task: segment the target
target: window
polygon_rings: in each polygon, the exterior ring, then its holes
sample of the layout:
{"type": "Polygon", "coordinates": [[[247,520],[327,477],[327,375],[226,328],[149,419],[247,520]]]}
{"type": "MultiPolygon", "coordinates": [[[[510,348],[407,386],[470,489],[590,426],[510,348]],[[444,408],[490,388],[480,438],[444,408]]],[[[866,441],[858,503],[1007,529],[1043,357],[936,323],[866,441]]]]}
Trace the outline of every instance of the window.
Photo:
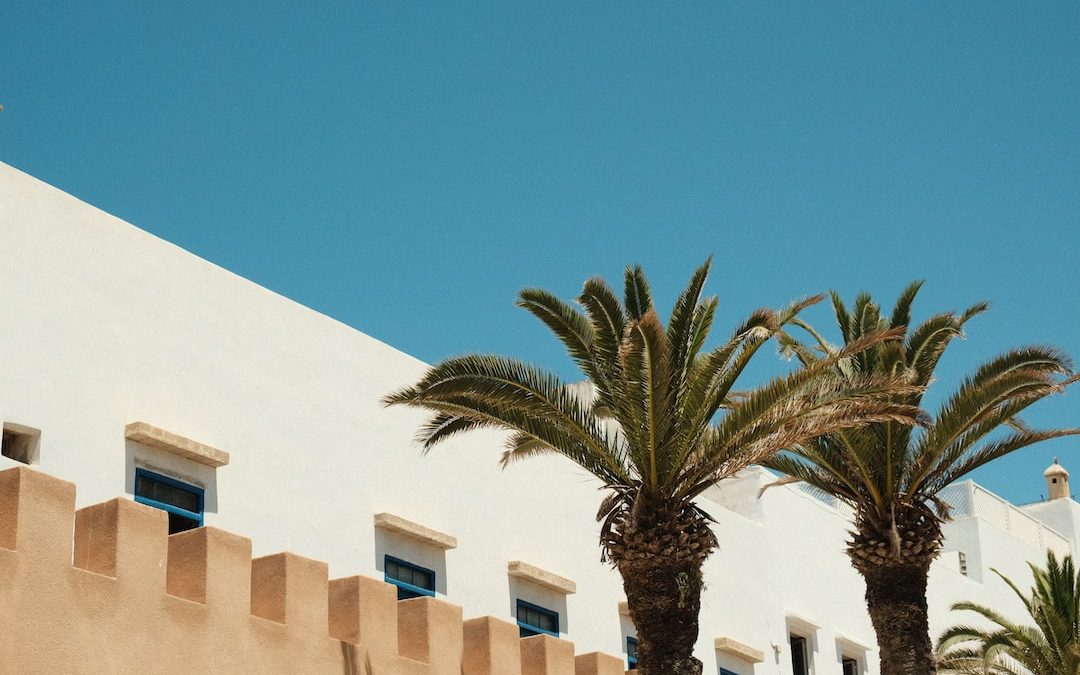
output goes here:
{"type": "Polygon", "coordinates": [[[135,501],[164,510],[168,513],[169,527],[169,534],[175,533],[201,527],[203,522],[204,491],[200,488],[142,469],[136,469],[135,488],[135,501]]]}
{"type": "Polygon", "coordinates": [[[967,560],[966,555],[963,551],[958,551],[958,560],[959,570],[962,575],[967,576],[968,574],[967,560]]]}
{"type": "Polygon", "coordinates": [[[424,596],[435,596],[435,572],[394,557],[387,555],[384,559],[384,572],[386,581],[397,586],[397,592],[398,600],[402,600],[424,596]]]}
{"type": "Polygon", "coordinates": [[[3,424],[2,443],[0,447],[0,452],[3,456],[25,464],[33,464],[37,458],[38,443],[40,436],[40,430],[11,423],[3,424]]]}
{"type": "Polygon", "coordinates": [[[720,667],[719,672],[720,675],[739,675],[733,671],[727,669],[722,667],[720,667]]]}
{"type": "Polygon", "coordinates": [[[627,670],[633,670],[637,669],[637,648],[638,642],[635,637],[626,637],[626,647],[628,667],[627,670]]]}
{"type": "Polygon", "coordinates": [[[806,639],[800,636],[793,634],[789,636],[791,652],[791,656],[794,675],[809,675],[808,656],[806,646],[806,639]]]}
{"type": "Polygon", "coordinates": [[[517,603],[517,619],[520,637],[526,637],[541,634],[546,634],[558,637],[559,631],[559,622],[558,613],[532,604],[519,599],[517,603]]]}
{"type": "Polygon", "coordinates": [[[842,662],[842,669],[843,675],[859,675],[859,670],[857,661],[855,659],[848,657],[843,657],[842,662]]]}

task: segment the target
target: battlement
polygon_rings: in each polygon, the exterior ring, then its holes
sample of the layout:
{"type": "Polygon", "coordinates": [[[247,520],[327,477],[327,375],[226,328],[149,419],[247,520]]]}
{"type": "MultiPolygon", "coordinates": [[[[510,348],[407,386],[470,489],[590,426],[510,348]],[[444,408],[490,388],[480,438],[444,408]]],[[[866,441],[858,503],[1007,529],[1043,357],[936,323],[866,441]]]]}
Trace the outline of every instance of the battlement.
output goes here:
{"type": "Polygon", "coordinates": [[[43,673],[222,673],[376,675],[621,675],[623,660],[599,652],[575,656],[572,643],[545,635],[519,639],[516,624],[490,617],[463,620],[461,608],[430,597],[396,601],[396,588],[380,580],[359,576],[329,580],[327,564],[285,552],[251,559],[251,540],[209,526],[169,536],[166,513],[121,497],[75,511],[75,485],[22,466],[0,472],[0,675],[43,673]]]}

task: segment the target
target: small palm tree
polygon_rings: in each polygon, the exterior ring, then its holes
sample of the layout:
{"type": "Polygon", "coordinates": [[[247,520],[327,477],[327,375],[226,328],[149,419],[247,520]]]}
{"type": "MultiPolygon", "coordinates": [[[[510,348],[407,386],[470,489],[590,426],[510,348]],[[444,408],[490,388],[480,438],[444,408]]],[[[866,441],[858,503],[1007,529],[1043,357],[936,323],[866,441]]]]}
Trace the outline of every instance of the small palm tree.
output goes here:
{"type": "MultiPolygon", "coordinates": [[[[1053,347],[1034,346],[1011,350],[985,363],[942,403],[935,414],[916,427],[886,421],[821,437],[766,460],[765,465],[788,476],[779,482],[801,481],[850,505],[854,511],[854,529],[847,553],[866,583],[866,602],[878,638],[882,675],[926,675],[935,671],[927,617],[926,588],[929,565],[938,555],[948,508],[937,496],[943,488],[985,463],[1042,440],[1079,433],[1078,429],[1031,430],[1018,416],[1029,406],[1075,381],[1068,358],[1053,347]]],[[[925,389],[932,381],[935,368],[951,340],[962,335],[966,322],[987,308],[979,303],[962,313],[943,312],[910,329],[912,304],[922,284],[916,281],[901,294],[890,317],[884,317],[869,295],[858,295],[850,313],[835,291],[832,295],[834,311],[845,346],[861,341],[865,335],[892,328],[900,333],[850,357],[835,360],[838,350],[806,324],[799,323],[813,338],[810,347],[784,334],[784,346],[807,367],[814,367],[824,359],[832,359],[837,377],[854,380],[875,374],[905,377],[916,389],[896,395],[895,402],[921,407],[925,389]]]]}
{"type": "Polygon", "coordinates": [[[458,433],[486,426],[510,431],[502,464],[550,452],[567,457],[600,479],[607,494],[600,507],[602,553],[621,573],[631,617],[638,631],[638,667],[642,675],[697,675],[702,664],[691,655],[697,637],[703,562],[718,544],[708,516],[693,500],[711,485],[778,451],[823,433],[876,421],[911,423],[918,409],[888,400],[895,379],[867,378],[841,382],[826,375],[835,362],[888,336],[870,332],[833,356],[747,392],[735,393],[736,382],[760,347],[818,298],[806,299],[780,311],[756,310],[723,345],[705,349],[718,300],[701,296],[710,265],[708,261],[696,271],[675,304],[666,327],[658,317],[644,273],[639,266],[626,269],[624,298],[620,301],[603,279],[589,279],[577,300],[583,311],[540,289],[522,290],[517,304],[535,315],[554,332],[588,380],[587,393],[581,385],[568,386],[553,374],[512,359],[488,355],[470,355],[447,360],[431,368],[419,383],[387,396],[384,402],[421,407],[434,415],[417,433],[424,450],[458,433]]]}
{"type": "Polygon", "coordinates": [[[957,625],[945,631],[939,639],[937,647],[939,672],[978,675],[1023,675],[1028,672],[1040,675],[1077,675],[1080,671],[1080,579],[1069,554],[1059,563],[1053,552],[1049,550],[1045,569],[1029,563],[1034,580],[1030,596],[1026,596],[1011,580],[994,570],[1022,601],[1035,626],[1023,625],[1012,622],[993,609],[971,602],[960,602],[953,605],[952,610],[971,611],[981,616],[992,627],[986,628],[970,625],[957,625]]]}

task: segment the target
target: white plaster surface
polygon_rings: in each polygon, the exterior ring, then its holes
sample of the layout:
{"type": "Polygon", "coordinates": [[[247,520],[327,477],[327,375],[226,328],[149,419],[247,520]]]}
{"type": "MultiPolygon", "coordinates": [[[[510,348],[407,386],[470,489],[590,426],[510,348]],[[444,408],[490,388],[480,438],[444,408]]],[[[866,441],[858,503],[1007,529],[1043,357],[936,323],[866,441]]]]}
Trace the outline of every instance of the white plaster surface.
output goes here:
{"type": "MultiPolygon", "coordinates": [[[[502,439],[498,433],[470,433],[422,457],[411,440],[422,413],[379,405],[380,397],[419,378],[426,364],[371,337],[236,276],[7,166],[0,163],[0,355],[0,420],[40,429],[39,468],[77,484],[80,507],[132,492],[135,466],[146,466],[207,488],[207,524],[252,537],[255,556],[286,550],[329,562],[331,577],[359,573],[380,576],[385,553],[437,570],[439,595],[464,607],[466,617],[488,614],[510,617],[517,597],[558,610],[564,635],[585,651],[623,654],[630,623],[617,609],[624,596],[617,574],[600,562],[594,515],[601,497],[596,480],[561,458],[540,458],[502,472],[497,465],[502,439]],[[230,452],[230,464],[216,469],[125,440],[124,425],[140,419],[230,452]],[[376,531],[373,513],[398,513],[458,539],[458,548],[443,552],[401,535],[376,531]],[[578,593],[567,597],[507,575],[507,562],[520,559],[573,578],[578,593]]],[[[771,476],[756,468],[709,492],[702,504],[716,517],[721,549],[708,561],[698,654],[712,675],[722,666],[741,675],[790,672],[788,630],[807,636],[815,675],[841,675],[841,657],[856,657],[870,674],[876,672],[875,640],[863,603],[863,585],[843,554],[847,514],[791,485],[757,494],[771,476]],[[752,665],[713,650],[716,637],[727,637],[765,653],[765,662],[752,665]]],[[[988,567],[996,567],[1024,585],[1030,578],[1024,561],[1043,559],[1038,519],[1065,534],[1065,547],[1075,548],[1078,518],[1072,500],[1019,510],[982,495],[947,528],[947,553],[932,569],[929,597],[934,632],[959,619],[946,608],[958,599],[974,599],[1018,612],[1020,606],[988,567]],[[957,551],[967,554],[968,576],[959,574],[957,551]]]]}

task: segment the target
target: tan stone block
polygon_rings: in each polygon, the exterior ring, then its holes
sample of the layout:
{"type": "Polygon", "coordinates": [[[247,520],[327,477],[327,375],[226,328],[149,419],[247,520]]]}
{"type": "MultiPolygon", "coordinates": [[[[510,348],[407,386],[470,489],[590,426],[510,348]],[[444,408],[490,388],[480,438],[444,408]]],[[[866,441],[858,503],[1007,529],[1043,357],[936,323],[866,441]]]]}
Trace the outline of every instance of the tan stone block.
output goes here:
{"type": "Polygon", "coordinates": [[[623,675],[625,671],[625,664],[623,660],[610,655],[597,652],[586,653],[575,657],[575,675],[623,675]]]}
{"type": "MultiPolygon", "coordinates": [[[[396,586],[369,577],[355,576],[329,581],[329,630],[333,637],[360,646],[359,654],[367,667],[368,663],[377,672],[395,668],[398,661],[398,631],[396,586]]],[[[346,660],[353,660],[351,656],[346,660]]]]}
{"type": "Polygon", "coordinates": [[[565,640],[561,640],[548,635],[537,635],[520,639],[522,675],[566,675],[575,671],[575,661],[573,643],[565,640]]]}
{"type": "Polygon", "coordinates": [[[159,594],[164,585],[168,542],[168,518],[165,511],[120,498],[81,509],[76,513],[75,550],[76,566],[100,573],[129,579],[159,594]],[[86,565],[98,565],[111,563],[111,571],[102,571],[86,565]]]}
{"type": "Polygon", "coordinates": [[[309,559],[290,553],[284,552],[251,560],[251,611],[252,615],[285,624],[293,631],[328,635],[328,594],[327,563],[309,559]]]}
{"type": "Polygon", "coordinates": [[[252,560],[250,540],[208,527],[168,536],[165,513],[121,498],[74,511],[74,486],[22,467],[0,473],[0,520],[5,547],[0,548],[0,673],[145,672],[150,657],[159,673],[172,675],[195,672],[256,672],[271,675],[311,674],[385,675],[608,675],[618,671],[619,659],[591,654],[574,659],[572,643],[544,635],[518,641],[514,623],[488,617],[463,622],[460,607],[427,597],[397,603],[395,587],[373,578],[355,577],[326,581],[326,564],[285,553],[252,560]],[[76,544],[72,566],[72,538],[76,544]]]}
{"type": "Polygon", "coordinates": [[[521,675],[521,665],[519,627],[515,624],[491,617],[480,617],[464,621],[463,633],[464,643],[462,670],[465,675],[521,675]]]}
{"type": "Polygon", "coordinates": [[[421,597],[397,602],[398,645],[400,655],[429,665],[430,674],[460,675],[463,647],[462,611],[460,607],[429,597],[421,597]]]}
{"type": "Polygon", "coordinates": [[[17,549],[17,541],[19,506],[20,467],[0,471],[0,549],[13,550],[17,549]]]}
{"type": "Polygon", "coordinates": [[[45,566],[65,569],[71,565],[75,496],[75,485],[22,466],[0,472],[0,547],[19,551],[23,560],[32,560],[33,567],[43,572],[45,566]]]}
{"type": "Polygon", "coordinates": [[[228,614],[238,618],[251,612],[251,543],[249,539],[211,527],[203,527],[171,535],[168,540],[167,592],[173,596],[208,605],[208,609],[216,614],[228,614]]]}

